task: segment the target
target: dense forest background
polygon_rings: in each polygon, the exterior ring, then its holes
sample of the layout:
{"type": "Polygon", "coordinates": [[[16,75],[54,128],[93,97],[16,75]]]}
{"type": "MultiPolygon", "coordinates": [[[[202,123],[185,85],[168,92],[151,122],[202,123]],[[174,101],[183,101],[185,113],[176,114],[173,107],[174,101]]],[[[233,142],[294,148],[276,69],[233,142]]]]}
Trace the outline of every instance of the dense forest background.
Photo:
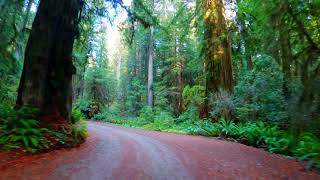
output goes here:
{"type": "MultiPolygon", "coordinates": [[[[207,132],[212,122],[219,122],[222,118],[226,124],[256,123],[260,122],[297,133],[310,132],[320,136],[320,0],[276,0],[272,1],[256,0],[156,0],[134,0],[127,5],[121,1],[87,0],[82,2],[81,19],[73,48],[72,59],[75,70],[72,80],[73,93],[72,98],[74,110],[83,112],[87,119],[100,120],[116,123],[145,125],[160,126],[192,126],[200,122],[209,124],[199,126],[194,131],[207,132]],[[109,53],[107,28],[114,24],[118,14],[127,13],[126,20],[116,24],[122,37],[112,45],[114,53],[109,53]]],[[[1,0],[0,5],[0,100],[2,109],[15,107],[19,83],[25,58],[25,49],[39,2],[38,0],[1,0]]]]}

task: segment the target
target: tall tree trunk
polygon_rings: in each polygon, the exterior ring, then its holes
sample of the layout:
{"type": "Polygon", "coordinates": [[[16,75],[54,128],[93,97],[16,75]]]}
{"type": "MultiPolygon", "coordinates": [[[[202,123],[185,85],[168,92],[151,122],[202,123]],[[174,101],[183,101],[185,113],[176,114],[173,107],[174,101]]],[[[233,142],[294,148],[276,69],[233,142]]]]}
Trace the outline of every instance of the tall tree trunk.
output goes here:
{"type": "MultiPolygon", "coordinates": [[[[204,5],[205,39],[205,62],[206,84],[206,97],[209,97],[210,93],[217,92],[221,88],[230,92],[233,90],[233,78],[232,74],[231,53],[231,47],[227,27],[224,10],[224,6],[222,0],[206,0],[204,5]]],[[[206,107],[204,111],[204,116],[208,117],[209,106],[208,103],[208,98],[205,103],[206,107]]]]}
{"type": "Polygon", "coordinates": [[[278,30],[279,34],[279,42],[280,46],[282,71],[284,75],[283,84],[283,91],[285,99],[286,100],[288,101],[291,97],[288,85],[291,79],[291,71],[290,64],[292,64],[293,58],[290,41],[290,33],[288,28],[289,24],[290,24],[289,19],[287,16],[289,6],[288,2],[284,1],[280,1],[277,3],[279,10],[278,8],[276,12],[273,16],[272,20],[271,25],[278,30]]]}
{"type": "Polygon", "coordinates": [[[34,0],[29,0],[27,6],[25,14],[23,21],[22,30],[24,30],[25,29],[28,22],[29,17],[32,5],[34,2],[34,0]]]}
{"type": "Polygon", "coordinates": [[[280,42],[281,46],[282,64],[282,69],[284,76],[284,82],[283,86],[284,96],[286,100],[289,100],[291,96],[289,91],[289,87],[288,83],[290,82],[291,78],[291,72],[290,65],[293,59],[291,48],[289,40],[289,33],[287,28],[284,24],[280,26],[280,42]]]}
{"type": "MultiPolygon", "coordinates": [[[[237,20],[239,24],[238,24],[240,27],[240,35],[243,42],[241,44],[245,45],[244,46],[244,61],[246,64],[247,71],[248,70],[252,70],[253,68],[252,53],[251,55],[250,48],[250,44],[249,40],[250,36],[248,32],[248,27],[246,25],[245,20],[242,14],[239,14],[239,9],[237,12],[237,20]]],[[[239,4],[240,2],[240,0],[237,0],[236,3],[239,4]]]]}
{"type": "Polygon", "coordinates": [[[71,58],[74,41],[78,33],[79,15],[81,8],[81,0],[45,0],[41,1],[36,15],[26,49],[24,65],[19,87],[18,92],[18,96],[16,104],[17,109],[24,105],[30,105],[39,108],[41,117],[50,117],[54,116],[55,118],[50,120],[60,120],[66,122],[70,119],[70,114],[72,106],[72,74],[74,74],[75,69],[72,63],[72,58],[71,58]]]}
{"type": "Polygon", "coordinates": [[[148,93],[148,107],[149,105],[152,109],[154,105],[154,96],[153,85],[154,81],[153,76],[153,64],[154,58],[153,41],[153,28],[151,25],[150,30],[149,42],[148,53],[148,85],[147,89],[148,93]]]}
{"type": "Polygon", "coordinates": [[[26,28],[29,18],[32,5],[34,2],[34,0],[29,0],[26,9],[25,14],[23,18],[23,23],[17,35],[17,36],[14,41],[16,41],[15,53],[15,57],[18,59],[22,59],[23,57],[23,45],[19,42],[23,41],[24,36],[26,36],[26,28]]]}

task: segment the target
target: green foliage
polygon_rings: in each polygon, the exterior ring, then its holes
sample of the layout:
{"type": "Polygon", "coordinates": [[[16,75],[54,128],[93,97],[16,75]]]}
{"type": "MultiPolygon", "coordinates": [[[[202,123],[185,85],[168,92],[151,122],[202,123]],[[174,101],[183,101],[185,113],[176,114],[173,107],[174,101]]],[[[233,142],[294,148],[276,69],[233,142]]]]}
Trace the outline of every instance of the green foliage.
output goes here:
{"type": "Polygon", "coordinates": [[[314,136],[313,134],[309,133],[302,133],[299,138],[298,143],[293,151],[294,156],[304,161],[308,161],[308,168],[314,167],[319,168],[320,168],[320,139],[314,136]]]}
{"type": "Polygon", "coordinates": [[[85,141],[85,140],[88,136],[88,131],[87,122],[82,120],[79,121],[72,125],[71,129],[71,133],[73,140],[73,144],[78,145],[85,141]]]}
{"type": "Polygon", "coordinates": [[[147,106],[143,107],[140,113],[139,118],[147,122],[153,122],[155,119],[154,115],[155,117],[155,115],[151,107],[147,106]]]}
{"type": "Polygon", "coordinates": [[[221,135],[229,137],[233,137],[237,136],[239,132],[238,128],[233,121],[228,121],[224,119],[221,119],[217,125],[217,127],[219,130],[221,135]]]}
{"type": "Polygon", "coordinates": [[[267,139],[266,141],[268,145],[268,151],[276,153],[284,154],[288,155],[292,155],[292,151],[293,151],[295,144],[296,146],[297,140],[296,138],[293,134],[287,133],[284,134],[278,137],[270,139],[267,139]]]}
{"type": "Polygon", "coordinates": [[[71,123],[74,124],[75,124],[81,120],[84,120],[85,118],[82,113],[79,109],[73,109],[71,115],[71,123]]]}
{"type": "Polygon", "coordinates": [[[45,149],[49,147],[48,143],[49,141],[44,137],[44,133],[48,132],[48,129],[43,128],[39,128],[38,123],[36,119],[38,113],[37,109],[25,106],[18,111],[7,111],[5,115],[1,113],[0,130],[0,144],[3,150],[8,150],[12,148],[18,148],[22,147],[31,152],[35,152],[45,149]]]}
{"type": "Polygon", "coordinates": [[[19,111],[12,110],[5,106],[1,106],[0,117],[0,150],[6,151],[8,150],[22,148],[32,153],[36,153],[44,151],[58,145],[65,145],[67,146],[81,144],[87,136],[87,129],[86,122],[82,121],[82,114],[78,110],[74,110],[72,114],[72,120],[74,123],[70,126],[72,127],[71,138],[69,134],[63,133],[53,129],[40,127],[38,119],[39,112],[37,108],[33,108],[29,106],[23,106],[19,111]]]}
{"type": "Polygon", "coordinates": [[[236,87],[235,88],[235,102],[236,116],[243,120],[266,120],[270,122],[278,122],[282,120],[286,117],[284,110],[284,99],[282,90],[283,80],[279,65],[271,57],[264,55],[259,55],[254,60],[254,67],[252,71],[249,71],[242,74],[236,87]]]}
{"type": "Polygon", "coordinates": [[[272,139],[278,137],[280,134],[281,133],[277,126],[270,126],[262,122],[258,122],[254,123],[250,122],[249,123],[241,124],[239,126],[239,138],[245,141],[246,144],[258,147],[265,144],[271,140],[269,139],[272,139]]]}
{"type": "Polygon", "coordinates": [[[154,115],[154,121],[143,126],[141,126],[145,129],[153,130],[158,131],[165,131],[171,128],[174,123],[174,119],[170,113],[166,112],[161,112],[158,114],[154,115]]]}
{"type": "Polygon", "coordinates": [[[191,87],[188,84],[184,89],[182,94],[183,96],[184,102],[186,106],[199,107],[202,105],[203,105],[205,98],[205,87],[203,86],[198,85],[191,87]]]}
{"type": "Polygon", "coordinates": [[[97,65],[87,69],[85,76],[85,87],[84,98],[87,102],[91,102],[88,104],[93,104],[98,103],[102,109],[103,108],[110,106],[114,99],[115,95],[115,84],[116,86],[115,80],[111,73],[107,69],[106,67],[99,65],[97,65]]]}
{"type": "Polygon", "coordinates": [[[187,126],[189,126],[185,128],[187,133],[188,134],[195,135],[212,136],[216,136],[220,135],[221,132],[217,124],[215,124],[211,122],[203,120],[199,121],[198,121],[192,124],[188,124],[187,126]]]}
{"type": "Polygon", "coordinates": [[[187,110],[182,113],[178,118],[176,118],[175,122],[179,123],[187,121],[192,121],[190,122],[199,121],[201,120],[199,117],[199,111],[196,107],[190,106],[187,110]]]}
{"type": "Polygon", "coordinates": [[[219,91],[211,95],[210,100],[210,102],[212,106],[212,110],[210,113],[211,116],[216,119],[223,118],[229,120],[230,120],[231,116],[231,114],[234,110],[235,109],[235,105],[234,100],[232,95],[226,91],[225,91],[222,89],[219,90],[219,91]]]}

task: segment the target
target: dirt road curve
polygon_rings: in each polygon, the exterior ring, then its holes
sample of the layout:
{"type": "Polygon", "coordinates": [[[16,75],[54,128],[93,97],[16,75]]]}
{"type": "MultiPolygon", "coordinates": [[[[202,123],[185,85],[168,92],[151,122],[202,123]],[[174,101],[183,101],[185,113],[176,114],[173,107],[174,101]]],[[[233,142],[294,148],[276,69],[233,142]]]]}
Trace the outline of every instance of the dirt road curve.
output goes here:
{"type": "Polygon", "coordinates": [[[296,161],[286,159],[280,156],[267,153],[261,150],[236,143],[228,142],[201,137],[178,135],[140,130],[120,127],[99,123],[90,123],[89,127],[90,135],[86,143],[77,148],[56,151],[40,155],[23,157],[18,159],[7,162],[0,162],[0,180],[22,179],[31,180],[42,179],[62,180],[66,179],[81,180],[94,180],[117,179],[124,180],[128,179],[132,180],[139,179],[166,179],[170,180],[179,179],[183,180],[194,179],[222,180],[225,179],[268,179],[272,180],[277,179],[320,179],[320,176],[310,172],[305,172],[303,167],[296,161]]]}

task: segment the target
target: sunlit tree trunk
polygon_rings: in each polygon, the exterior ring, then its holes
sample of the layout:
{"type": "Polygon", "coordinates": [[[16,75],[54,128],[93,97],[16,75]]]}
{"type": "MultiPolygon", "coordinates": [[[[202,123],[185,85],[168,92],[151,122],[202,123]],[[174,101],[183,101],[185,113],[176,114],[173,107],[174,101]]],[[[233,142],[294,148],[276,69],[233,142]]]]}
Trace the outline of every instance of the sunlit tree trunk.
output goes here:
{"type": "MultiPolygon", "coordinates": [[[[230,93],[233,89],[233,79],[232,75],[231,52],[231,48],[225,16],[224,7],[222,0],[206,0],[204,3],[204,14],[205,30],[204,34],[205,38],[205,62],[206,84],[206,97],[209,97],[211,93],[216,92],[220,89],[228,90],[230,93]]],[[[207,99],[206,102],[206,108],[204,112],[204,116],[208,116],[209,107],[207,99]]]]}
{"type": "Polygon", "coordinates": [[[70,119],[70,115],[72,104],[72,74],[74,74],[75,69],[72,63],[72,58],[71,58],[74,41],[78,33],[79,15],[81,8],[81,0],[45,0],[41,1],[36,15],[26,49],[24,65],[18,92],[18,96],[16,104],[17,109],[24,105],[30,105],[40,109],[41,117],[53,117],[49,121],[56,121],[60,120],[65,122],[70,119]]]}

